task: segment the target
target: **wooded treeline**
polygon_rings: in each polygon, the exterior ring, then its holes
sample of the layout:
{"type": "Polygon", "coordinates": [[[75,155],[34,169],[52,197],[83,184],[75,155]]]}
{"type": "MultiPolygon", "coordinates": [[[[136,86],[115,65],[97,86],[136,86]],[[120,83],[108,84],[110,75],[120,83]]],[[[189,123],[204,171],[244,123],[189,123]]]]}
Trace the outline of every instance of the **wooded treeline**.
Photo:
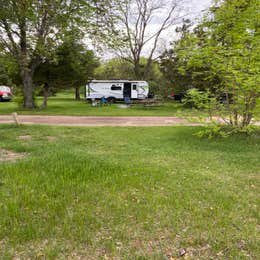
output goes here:
{"type": "Polygon", "coordinates": [[[192,29],[193,26],[187,21],[178,30],[181,34],[180,39],[172,43],[172,48],[164,52],[160,60],[160,64],[163,74],[168,81],[173,83],[178,90],[185,91],[191,87],[208,93],[208,98],[209,106],[214,107],[218,113],[222,113],[229,124],[242,127],[248,125],[251,121],[253,116],[259,116],[260,78],[260,2],[255,0],[230,0],[228,1],[219,1],[209,9],[203,20],[192,29]],[[225,115],[229,115],[228,121],[225,115]],[[225,102],[221,102],[224,98],[225,102]]]}
{"type": "Polygon", "coordinates": [[[258,0],[232,0],[216,1],[204,15],[200,21],[191,21],[183,8],[182,0],[165,0],[159,1],[151,0],[77,1],[23,0],[19,1],[5,0],[0,0],[0,48],[1,52],[0,63],[0,84],[12,84],[21,85],[24,99],[24,108],[35,108],[34,95],[36,86],[44,86],[43,91],[47,98],[50,87],[58,89],[73,87],[76,91],[76,98],[79,98],[78,89],[92,78],[107,79],[143,79],[149,81],[153,92],[165,96],[172,92],[183,93],[192,88],[209,92],[209,96],[219,100],[221,96],[225,95],[229,108],[232,112],[231,122],[237,125],[242,114],[242,124],[248,124],[259,105],[260,67],[260,4],[258,0]],[[162,50],[161,45],[166,30],[178,38],[172,42],[169,48],[162,50]],[[117,57],[103,63],[97,56],[97,52],[105,48],[117,57]],[[91,47],[85,42],[92,42],[91,47]]]}

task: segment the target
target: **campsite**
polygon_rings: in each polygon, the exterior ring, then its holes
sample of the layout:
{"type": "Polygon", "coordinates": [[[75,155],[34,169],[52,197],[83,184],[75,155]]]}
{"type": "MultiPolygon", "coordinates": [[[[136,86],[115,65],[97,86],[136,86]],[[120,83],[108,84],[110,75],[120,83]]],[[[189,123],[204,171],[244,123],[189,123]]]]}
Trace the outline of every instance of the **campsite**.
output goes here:
{"type": "Polygon", "coordinates": [[[169,259],[259,259],[260,151],[260,68],[259,0],[234,0],[201,1],[163,0],[72,0],[68,1],[28,0],[15,1],[0,0],[0,259],[169,259]]]}

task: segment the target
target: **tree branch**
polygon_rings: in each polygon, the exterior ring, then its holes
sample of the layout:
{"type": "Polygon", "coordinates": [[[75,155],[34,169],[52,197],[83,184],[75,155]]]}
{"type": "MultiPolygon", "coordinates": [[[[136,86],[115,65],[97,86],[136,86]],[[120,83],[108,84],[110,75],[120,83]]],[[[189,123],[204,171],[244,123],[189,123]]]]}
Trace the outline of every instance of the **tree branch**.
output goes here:
{"type": "Polygon", "coordinates": [[[13,37],[12,31],[9,24],[8,23],[6,19],[2,19],[0,22],[0,26],[4,29],[9,40],[11,44],[12,48],[8,47],[10,48],[8,49],[13,51],[11,52],[17,56],[19,54],[18,47],[18,46],[15,41],[13,37]]]}

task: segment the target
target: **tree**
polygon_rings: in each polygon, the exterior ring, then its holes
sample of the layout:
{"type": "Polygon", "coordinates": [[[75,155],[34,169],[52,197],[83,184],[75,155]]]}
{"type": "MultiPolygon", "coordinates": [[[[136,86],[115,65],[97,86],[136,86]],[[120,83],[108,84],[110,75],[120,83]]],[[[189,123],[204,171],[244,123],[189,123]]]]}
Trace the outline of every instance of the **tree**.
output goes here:
{"type": "MultiPolygon", "coordinates": [[[[122,58],[113,58],[99,66],[95,71],[95,78],[100,79],[111,79],[134,80],[136,79],[134,71],[134,65],[126,60],[122,58]]],[[[159,64],[155,62],[152,62],[149,72],[144,79],[149,82],[151,92],[158,94],[164,94],[164,90],[162,84],[162,75],[160,71],[159,64]]],[[[140,61],[140,72],[142,73],[145,69],[147,63],[147,59],[141,56],[140,61]]]]}
{"type": "Polygon", "coordinates": [[[47,107],[47,100],[49,93],[50,88],[58,90],[58,89],[73,88],[75,89],[75,99],[80,101],[80,86],[85,85],[92,77],[93,79],[94,70],[99,64],[98,60],[94,55],[93,51],[87,49],[82,43],[78,42],[76,38],[72,37],[68,37],[57,49],[55,53],[56,61],[46,61],[40,65],[36,70],[34,77],[35,81],[39,84],[43,84],[44,102],[42,107],[47,107]]]}
{"type": "Polygon", "coordinates": [[[194,83],[192,77],[194,70],[187,66],[189,61],[190,57],[188,56],[193,48],[195,47],[196,41],[195,37],[191,31],[190,33],[191,23],[189,19],[185,19],[182,26],[176,28],[175,32],[180,34],[179,39],[172,42],[170,49],[166,49],[162,54],[159,61],[161,71],[164,77],[168,81],[169,89],[170,91],[174,91],[174,93],[183,93],[194,83]]]}
{"type": "Polygon", "coordinates": [[[7,71],[3,63],[0,60],[0,85],[10,85],[11,83],[11,81],[7,73],[7,71]]]}
{"type": "Polygon", "coordinates": [[[72,26],[77,26],[84,29],[87,28],[85,21],[96,11],[96,3],[100,1],[70,0],[22,0],[18,1],[8,0],[0,0],[0,50],[10,54],[14,57],[19,67],[21,77],[23,86],[24,108],[35,108],[33,78],[35,70],[40,63],[51,58],[56,47],[62,40],[64,36],[64,30],[72,26]]]}
{"type": "Polygon", "coordinates": [[[243,127],[249,125],[253,117],[257,115],[260,93],[260,24],[259,15],[260,5],[259,1],[253,0],[226,0],[224,1],[218,1],[213,5],[208,14],[200,24],[193,31],[186,34],[177,42],[169,52],[174,55],[164,56],[162,63],[165,75],[170,75],[176,73],[190,80],[191,85],[201,90],[209,91],[209,97],[214,101],[216,114],[223,116],[223,120],[234,126],[243,127]],[[224,101],[226,104],[220,103],[224,101]]]}
{"type": "Polygon", "coordinates": [[[67,87],[68,88],[73,87],[75,90],[75,99],[80,101],[80,86],[86,84],[89,80],[93,78],[95,68],[99,65],[98,59],[94,55],[93,51],[87,49],[84,45],[77,42],[73,39],[69,39],[60,46],[57,51],[57,55],[58,63],[56,68],[56,72],[59,76],[58,79],[59,84],[67,87]]]}
{"type": "Polygon", "coordinates": [[[210,63],[213,73],[221,76],[222,80],[221,85],[218,86],[217,94],[225,93],[227,105],[224,107],[225,111],[229,116],[228,123],[235,126],[244,127],[250,124],[253,117],[257,112],[257,103],[260,97],[260,22],[259,18],[260,2],[256,0],[251,0],[227,1],[211,7],[211,15],[204,24],[204,31],[208,33],[208,38],[207,45],[203,48],[203,52],[207,54],[211,59],[210,63]],[[233,97],[230,100],[229,96],[233,97]]]}
{"type": "Polygon", "coordinates": [[[13,93],[17,93],[20,91],[21,81],[19,70],[19,67],[14,58],[9,54],[0,54],[0,86],[1,84],[5,85],[10,86],[12,87],[12,91],[13,93]]]}
{"type": "Polygon", "coordinates": [[[124,32],[124,36],[123,41],[125,42],[126,48],[119,47],[117,50],[121,56],[133,64],[135,77],[137,79],[145,79],[149,73],[157,50],[164,31],[178,22],[180,18],[180,11],[182,0],[162,0],[158,1],[154,0],[117,0],[115,6],[116,12],[119,22],[119,26],[124,32]],[[141,56],[147,56],[147,61],[143,70],[141,68],[141,56]]]}
{"type": "Polygon", "coordinates": [[[95,71],[95,78],[98,79],[106,79],[110,80],[115,79],[123,79],[121,80],[128,79],[134,79],[134,69],[133,64],[132,64],[125,60],[120,58],[113,58],[105,62],[102,63],[95,71]]]}
{"type": "Polygon", "coordinates": [[[47,106],[48,98],[50,94],[50,90],[56,87],[56,82],[58,78],[58,75],[56,71],[56,66],[54,63],[47,60],[46,61],[42,63],[35,69],[35,74],[34,72],[33,79],[34,83],[40,86],[43,86],[42,90],[43,92],[43,97],[44,97],[42,106],[40,107],[42,108],[46,108],[47,106]]]}

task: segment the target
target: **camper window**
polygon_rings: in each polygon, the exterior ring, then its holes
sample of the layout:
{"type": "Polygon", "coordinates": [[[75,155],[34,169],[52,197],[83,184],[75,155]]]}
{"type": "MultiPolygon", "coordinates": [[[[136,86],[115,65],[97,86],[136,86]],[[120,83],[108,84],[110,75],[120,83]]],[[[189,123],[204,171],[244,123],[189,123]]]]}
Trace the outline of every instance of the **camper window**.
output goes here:
{"type": "Polygon", "coordinates": [[[121,90],[121,87],[120,86],[112,85],[111,88],[111,90],[121,90]]]}
{"type": "Polygon", "coordinates": [[[133,88],[134,91],[135,89],[136,91],[137,87],[134,83],[133,88]]]}

